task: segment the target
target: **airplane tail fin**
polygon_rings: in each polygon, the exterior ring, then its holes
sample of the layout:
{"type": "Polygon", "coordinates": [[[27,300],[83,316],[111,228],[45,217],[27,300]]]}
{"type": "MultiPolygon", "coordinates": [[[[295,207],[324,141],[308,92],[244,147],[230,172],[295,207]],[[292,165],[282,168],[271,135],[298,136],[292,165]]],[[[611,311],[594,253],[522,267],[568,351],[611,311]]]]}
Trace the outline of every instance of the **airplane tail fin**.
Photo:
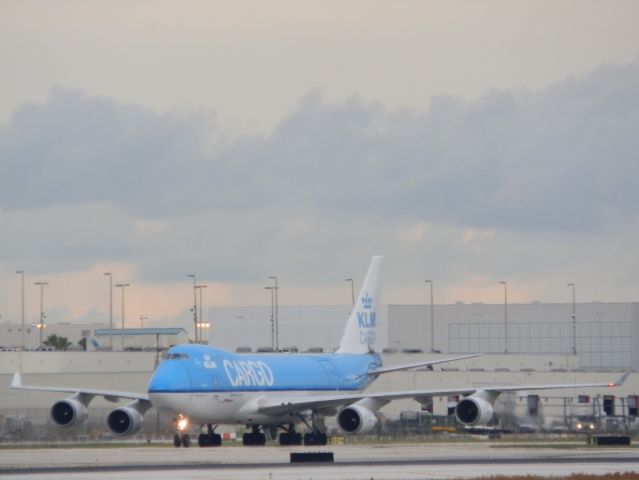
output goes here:
{"type": "Polygon", "coordinates": [[[373,256],[363,284],[345,328],[342,339],[336,353],[349,353],[362,354],[371,352],[376,340],[376,328],[378,321],[377,310],[379,306],[379,297],[381,289],[381,281],[384,256],[373,256]]]}

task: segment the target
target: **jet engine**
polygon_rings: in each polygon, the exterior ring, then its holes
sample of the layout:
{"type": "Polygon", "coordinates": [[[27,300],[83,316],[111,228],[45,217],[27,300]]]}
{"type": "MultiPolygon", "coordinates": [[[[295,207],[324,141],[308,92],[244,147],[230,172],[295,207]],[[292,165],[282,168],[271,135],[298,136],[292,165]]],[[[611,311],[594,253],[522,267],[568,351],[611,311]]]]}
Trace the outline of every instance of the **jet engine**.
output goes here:
{"type": "Polygon", "coordinates": [[[353,434],[358,433],[367,433],[371,431],[377,423],[377,419],[374,412],[362,406],[355,405],[344,408],[340,411],[337,417],[337,422],[339,426],[344,432],[353,434]]]}
{"type": "Polygon", "coordinates": [[[454,411],[459,422],[465,425],[473,426],[477,425],[480,426],[487,425],[493,416],[494,410],[492,404],[483,398],[476,396],[471,396],[459,401],[454,411]]]}
{"type": "Polygon", "coordinates": [[[78,425],[85,421],[88,416],[88,413],[85,405],[75,397],[71,397],[57,402],[51,407],[51,417],[55,423],[63,427],[70,427],[74,425],[78,425]]]}
{"type": "Polygon", "coordinates": [[[107,418],[107,424],[112,432],[118,435],[127,435],[136,433],[141,427],[145,416],[132,405],[134,404],[130,404],[123,407],[117,408],[110,413],[107,418]]]}

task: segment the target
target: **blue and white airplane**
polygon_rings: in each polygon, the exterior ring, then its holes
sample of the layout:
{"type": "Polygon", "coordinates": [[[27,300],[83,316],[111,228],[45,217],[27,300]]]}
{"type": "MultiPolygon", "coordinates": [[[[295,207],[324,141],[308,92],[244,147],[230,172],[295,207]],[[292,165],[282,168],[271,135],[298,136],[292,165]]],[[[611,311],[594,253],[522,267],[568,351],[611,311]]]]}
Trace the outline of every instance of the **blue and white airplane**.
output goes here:
{"type": "Polygon", "coordinates": [[[215,347],[187,344],[171,348],[153,374],[146,394],[88,389],[24,386],[19,373],[14,374],[11,388],[65,392],[73,395],[54,404],[51,410],[52,419],[59,425],[68,427],[82,423],[88,417],[87,406],[96,395],[111,401],[132,400],[126,405],[115,409],[108,415],[107,424],[113,432],[120,435],[133,434],[141,428],[145,412],[152,407],[174,412],[177,432],[174,438],[174,446],[189,446],[188,423],[207,427],[198,437],[199,446],[216,446],[221,444],[221,436],[214,431],[218,424],[244,424],[252,430],[243,436],[243,445],[265,445],[265,429],[275,433],[280,429],[279,440],[280,445],[322,445],[327,443],[326,435],[316,423],[317,416],[337,416],[337,423],[341,430],[350,434],[371,432],[377,421],[376,412],[394,399],[412,398],[422,402],[434,396],[465,395],[454,411],[460,423],[470,426],[485,426],[493,416],[493,404],[500,393],[511,391],[568,388],[612,387],[622,384],[628,374],[611,384],[585,384],[494,386],[483,388],[430,389],[424,390],[368,393],[364,390],[379,376],[391,372],[458,360],[477,356],[470,355],[384,367],[378,354],[373,351],[376,332],[383,257],[374,255],[356,304],[348,320],[338,349],[332,354],[238,354],[215,347]],[[308,432],[303,436],[295,428],[305,424],[308,432]]]}

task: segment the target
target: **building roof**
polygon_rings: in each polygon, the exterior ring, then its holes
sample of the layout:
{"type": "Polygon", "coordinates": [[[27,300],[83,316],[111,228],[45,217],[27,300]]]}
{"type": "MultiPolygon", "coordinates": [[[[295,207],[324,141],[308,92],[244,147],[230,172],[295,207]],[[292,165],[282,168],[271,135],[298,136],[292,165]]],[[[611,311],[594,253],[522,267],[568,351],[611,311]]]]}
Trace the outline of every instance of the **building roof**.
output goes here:
{"type": "Polygon", "coordinates": [[[140,336],[153,335],[176,336],[182,333],[188,333],[182,328],[137,328],[115,329],[95,329],[95,336],[140,336]]]}

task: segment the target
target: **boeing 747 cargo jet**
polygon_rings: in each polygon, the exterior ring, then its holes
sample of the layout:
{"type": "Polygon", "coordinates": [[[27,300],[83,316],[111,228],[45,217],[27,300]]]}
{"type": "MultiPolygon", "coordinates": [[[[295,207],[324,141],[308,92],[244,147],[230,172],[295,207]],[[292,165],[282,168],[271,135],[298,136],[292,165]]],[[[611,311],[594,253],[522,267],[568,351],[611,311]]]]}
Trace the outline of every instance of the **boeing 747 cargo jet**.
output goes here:
{"type": "Polygon", "coordinates": [[[146,394],[92,389],[24,386],[19,373],[14,374],[11,388],[72,393],[69,397],[54,404],[51,410],[52,419],[60,426],[69,427],[82,423],[88,417],[87,406],[96,395],[111,401],[127,399],[131,402],[115,409],[107,416],[108,427],[117,435],[133,434],[141,428],[145,412],[153,407],[174,412],[177,432],[174,437],[174,445],[190,445],[187,424],[201,425],[203,431],[198,437],[199,446],[216,446],[221,444],[221,436],[214,431],[219,424],[239,424],[250,429],[243,436],[243,445],[265,445],[265,429],[279,434],[279,445],[324,445],[328,440],[316,421],[318,415],[337,416],[337,424],[343,432],[351,434],[371,432],[377,422],[376,411],[394,399],[413,398],[422,402],[433,396],[463,395],[454,411],[460,423],[469,426],[485,426],[493,417],[493,404],[501,393],[510,391],[567,388],[611,387],[620,385],[628,374],[611,384],[510,385],[475,388],[471,387],[366,393],[366,388],[379,376],[391,372],[458,360],[475,356],[471,355],[392,366],[383,366],[379,355],[373,352],[377,325],[383,256],[373,256],[356,304],[348,320],[338,349],[330,354],[238,354],[215,347],[191,344],[177,346],[170,349],[151,377],[146,394]],[[306,435],[298,431],[305,426],[306,435]]]}

